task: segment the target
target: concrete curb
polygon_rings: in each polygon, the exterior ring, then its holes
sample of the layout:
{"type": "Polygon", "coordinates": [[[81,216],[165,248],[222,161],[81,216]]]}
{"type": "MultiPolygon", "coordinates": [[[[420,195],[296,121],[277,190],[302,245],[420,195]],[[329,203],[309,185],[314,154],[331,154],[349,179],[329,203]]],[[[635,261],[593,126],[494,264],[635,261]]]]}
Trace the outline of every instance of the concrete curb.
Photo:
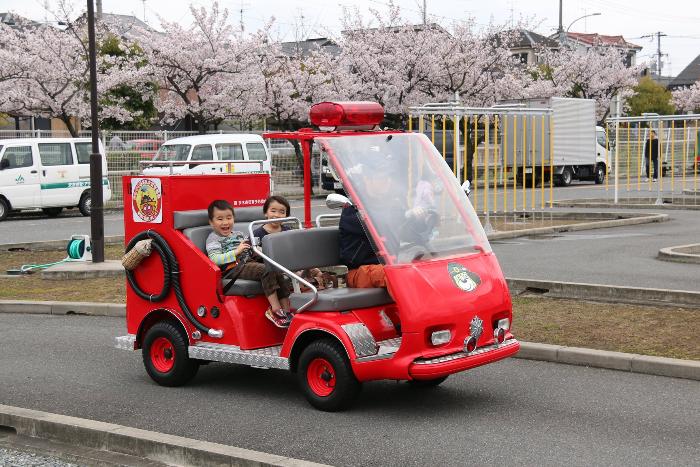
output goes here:
{"type": "Polygon", "coordinates": [[[125,317],[127,307],[123,304],[110,303],[78,302],[42,301],[22,301],[0,300],[0,313],[42,314],[64,315],[69,314],[75,314],[95,316],[125,317]]]}
{"type": "MultiPolygon", "coordinates": [[[[42,250],[65,249],[68,242],[68,238],[63,240],[40,241],[34,242],[10,243],[4,244],[0,244],[0,251],[7,251],[13,249],[23,249],[40,251],[42,250]]],[[[123,244],[124,240],[124,236],[110,236],[104,238],[105,245],[118,244],[123,244]]]]}
{"type": "Polygon", "coordinates": [[[10,406],[0,405],[0,427],[11,427],[18,435],[42,439],[105,451],[129,455],[173,465],[209,466],[214,465],[239,466],[310,466],[318,466],[323,465],[297,459],[286,457],[230,446],[144,430],[108,423],[55,414],[10,406]]]}
{"type": "Polygon", "coordinates": [[[598,284],[576,283],[513,278],[506,278],[511,294],[515,296],[524,293],[530,293],[553,298],[572,299],[580,299],[615,303],[670,305],[700,308],[700,292],[676,290],[641,288],[622,286],[611,286],[598,284]]]}
{"type": "Polygon", "coordinates": [[[673,198],[677,201],[674,205],[672,197],[665,196],[663,199],[663,204],[659,205],[655,204],[656,198],[638,198],[647,202],[633,203],[625,202],[624,198],[621,203],[615,204],[607,200],[593,199],[584,199],[580,202],[576,200],[568,200],[554,201],[553,204],[556,207],[583,208],[594,208],[637,209],[683,210],[700,210],[700,205],[696,204],[681,204],[681,197],[673,198]]]}
{"type": "Polygon", "coordinates": [[[582,348],[526,342],[521,342],[521,347],[515,358],[525,359],[609,369],[646,374],[696,380],[700,380],[700,361],[668,358],[582,348]]]}
{"type": "Polygon", "coordinates": [[[664,222],[669,220],[669,214],[654,214],[631,217],[629,213],[625,214],[621,213],[610,213],[618,216],[621,218],[614,219],[574,224],[509,231],[503,232],[498,232],[487,235],[489,240],[496,240],[516,238],[518,237],[536,235],[544,235],[557,233],[599,229],[622,226],[636,225],[650,223],[664,222]]]}
{"type": "Polygon", "coordinates": [[[674,246],[660,249],[657,258],[660,260],[674,262],[700,264],[700,243],[686,245],[674,246]]]}

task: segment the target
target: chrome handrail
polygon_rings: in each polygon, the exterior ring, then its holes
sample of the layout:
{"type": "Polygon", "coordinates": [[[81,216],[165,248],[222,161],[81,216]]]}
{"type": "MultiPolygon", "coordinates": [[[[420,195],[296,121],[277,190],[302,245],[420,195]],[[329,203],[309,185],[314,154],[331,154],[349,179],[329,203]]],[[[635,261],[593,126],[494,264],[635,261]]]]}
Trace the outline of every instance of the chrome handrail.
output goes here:
{"type": "Polygon", "coordinates": [[[341,217],[341,214],[335,213],[333,214],[321,214],[316,217],[315,224],[316,222],[316,227],[322,227],[321,222],[322,219],[339,218],[341,217]]]}
{"type": "Polygon", "coordinates": [[[318,299],[318,289],[312,284],[294,272],[288,269],[263,253],[253,234],[254,227],[270,223],[296,221],[300,230],[302,227],[302,223],[297,217],[287,217],[285,218],[258,220],[251,222],[248,227],[249,231],[249,236],[253,250],[270,264],[274,267],[280,270],[294,279],[302,283],[307,287],[312,290],[313,294],[311,299],[296,310],[297,313],[301,312],[314,304],[318,299]]]}

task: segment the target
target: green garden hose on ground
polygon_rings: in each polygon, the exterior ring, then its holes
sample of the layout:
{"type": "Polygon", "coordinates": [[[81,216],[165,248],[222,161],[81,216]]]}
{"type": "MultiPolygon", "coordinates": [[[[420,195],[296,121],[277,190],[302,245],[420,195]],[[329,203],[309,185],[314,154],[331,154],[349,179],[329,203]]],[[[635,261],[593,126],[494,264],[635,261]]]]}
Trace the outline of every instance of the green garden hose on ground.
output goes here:
{"type": "MultiPolygon", "coordinates": [[[[66,262],[79,261],[84,261],[83,257],[86,250],[86,242],[84,238],[76,239],[74,238],[69,241],[66,247],[67,257],[59,261],[43,264],[26,264],[21,266],[19,270],[7,270],[9,275],[19,271],[20,274],[28,274],[35,270],[48,268],[48,267],[66,262]]],[[[90,251],[90,246],[87,246],[87,251],[90,251]]]]}

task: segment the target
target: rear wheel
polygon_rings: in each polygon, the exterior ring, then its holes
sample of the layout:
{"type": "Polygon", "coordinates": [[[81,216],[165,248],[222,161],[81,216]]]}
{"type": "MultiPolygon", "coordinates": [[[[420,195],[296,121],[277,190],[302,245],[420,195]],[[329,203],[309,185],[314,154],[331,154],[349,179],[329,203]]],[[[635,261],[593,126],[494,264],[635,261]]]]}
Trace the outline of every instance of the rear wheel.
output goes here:
{"type": "Polygon", "coordinates": [[[431,387],[435,387],[439,385],[446,380],[449,376],[445,376],[441,377],[427,380],[409,380],[408,383],[416,387],[422,387],[426,388],[431,387]]]}
{"type": "Polygon", "coordinates": [[[142,356],[147,373],[158,384],[164,386],[180,386],[186,383],[196,375],[199,366],[198,362],[189,358],[188,353],[188,340],[180,328],[172,322],[162,321],[154,325],[146,332],[142,348],[142,356]]]}
{"type": "Polygon", "coordinates": [[[52,217],[53,218],[59,216],[63,209],[62,207],[52,207],[50,208],[43,208],[42,210],[48,217],[52,217]]]}
{"type": "Polygon", "coordinates": [[[341,345],[331,339],[325,339],[312,342],[309,346],[305,348],[300,357],[298,369],[298,378],[303,392],[309,403],[319,410],[328,411],[338,411],[346,408],[355,400],[362,386],[356,379],[344,350],[341,345]]]}
{"type": "Polygon", "coordinates": [[[572,181],[573,177],[573,173],[569,167],[564,167],[564,168],[561,174],[558,178],[559,182],[558,185],[561,186],[565,187],[570,185],[572,181]]]}
{"type": "Polygon", "coordinates": [[[8,203],[5,199],[1,198],[0,199],[0,221],[6,219],[9,214],[10,209],[8,203]]]}
{"type": "Polygon", "coordinates": [[[89,193],[84,193],[86,194],[83,194],[79,202],[78,208],[83,216],[90,216],[91,212],[91,197],[89,193]]]}

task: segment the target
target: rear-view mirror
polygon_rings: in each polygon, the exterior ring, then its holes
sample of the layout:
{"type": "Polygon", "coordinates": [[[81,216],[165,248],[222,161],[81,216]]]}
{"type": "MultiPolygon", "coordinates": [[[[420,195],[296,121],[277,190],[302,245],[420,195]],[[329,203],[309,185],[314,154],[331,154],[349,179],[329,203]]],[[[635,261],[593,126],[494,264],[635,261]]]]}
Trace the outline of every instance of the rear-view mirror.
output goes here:
{"type": "Polygon", "coordinates": [[[335,194],[329,194],[326,199],[326,206],[331,209],[341,209],[348,205],[352,205],[352,202],[346,197],[342,195],[334,193],[335,194]]]}

